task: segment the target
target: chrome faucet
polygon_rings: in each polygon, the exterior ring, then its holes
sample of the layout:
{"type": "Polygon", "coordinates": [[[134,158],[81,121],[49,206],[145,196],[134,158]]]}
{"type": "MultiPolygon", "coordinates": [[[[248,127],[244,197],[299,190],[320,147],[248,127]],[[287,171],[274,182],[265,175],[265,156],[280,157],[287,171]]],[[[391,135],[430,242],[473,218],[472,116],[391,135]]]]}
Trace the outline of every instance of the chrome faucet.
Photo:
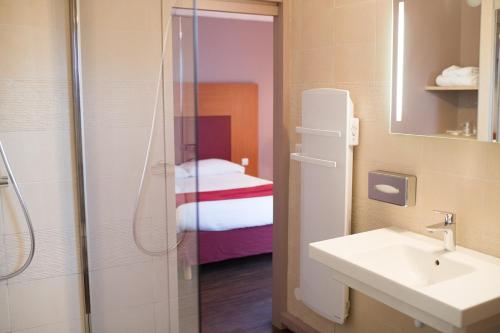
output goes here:
{"type": "Polygon", "coordinates": [[[444,216],[444,222],[432,225],[426,227],[426,230],[431,233],[442,232],[444,235],[444,243],[446,251],[454,251],[456,247],[456,237],[455,239],[456,230],[455,215],[454,213],[434,210],[433,212],[444,216]]]}

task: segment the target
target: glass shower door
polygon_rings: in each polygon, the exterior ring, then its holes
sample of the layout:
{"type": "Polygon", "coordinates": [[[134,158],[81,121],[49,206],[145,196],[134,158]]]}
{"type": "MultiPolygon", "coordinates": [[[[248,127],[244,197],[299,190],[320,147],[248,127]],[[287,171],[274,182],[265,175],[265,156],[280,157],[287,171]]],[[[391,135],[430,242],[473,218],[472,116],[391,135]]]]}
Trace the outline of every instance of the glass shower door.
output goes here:
{"type": "MultiPolygon", "coordinates": [[[[187,229],[177,224],[176,208],[180,196],[187,197],[196,192],[196,171],[182,178],[176,165],[190,153],[190,159],[196,158],[195,114],[195,29],[180,32],[174,29],[173,9],[179,2],[163,0],[91,0],[80,2],[80,22],[82,66],[82,96],[87,224],[89,267],[91,325],[93,333],[152,332],[198,332],[197,248],[196,229],[187,229]],[[178,190],[181,181],[184,189],[191,189],[180,194],[178,190]]],[[[195,204],[191,216],[198,218],[195,204]]],[[[185,6],[187,1],[178,1],[185,6]]]]}

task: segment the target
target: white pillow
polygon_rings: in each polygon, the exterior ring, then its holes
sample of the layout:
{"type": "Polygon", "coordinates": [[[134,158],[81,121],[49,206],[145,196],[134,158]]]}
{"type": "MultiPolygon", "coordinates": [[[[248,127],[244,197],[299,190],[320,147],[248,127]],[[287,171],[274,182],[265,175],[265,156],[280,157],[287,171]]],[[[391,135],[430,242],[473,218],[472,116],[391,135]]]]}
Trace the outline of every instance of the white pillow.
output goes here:
{"type": "MultiPolygon", "coordinates": [[[[213,175],[232,174],[236,173],[245,174],[245,168],[240,165],[226,160],[218,159],[207,159],[198,161],[198,175],[201,176],[213,175]]],[[[182,164],[181,167],[186,170],[188,174],[192,177],[196,176],[196,161],[191,161],[182,164]]]]}
{"type": "Polygon", "coordinates": [[[190,175],[183,167],[176,165],[175,168],[175,178],[178,179],[188,178],[191,177],[190,175]]]}

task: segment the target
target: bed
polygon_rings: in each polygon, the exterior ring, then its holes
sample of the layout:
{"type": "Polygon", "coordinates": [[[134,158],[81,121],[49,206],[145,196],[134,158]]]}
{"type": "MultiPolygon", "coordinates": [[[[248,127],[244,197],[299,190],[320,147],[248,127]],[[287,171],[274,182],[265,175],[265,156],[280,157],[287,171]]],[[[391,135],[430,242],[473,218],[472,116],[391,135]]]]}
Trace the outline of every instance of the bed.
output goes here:
{"type": "MultiPolygon", "coordinates": [[[[273,212],[272,182],[235,171],[239,166],[222,168],[221,173],[213,174],[202,173],[208,164],[233,164],[225,160],[209,159],[200,161],[198,183],[199,193],[194,192],[196,182],[194,177],[176,179],[177,206],[177,220],[179,233],[189,234],[189,242],[184,244],[183,249],[184,259],[191,265],[197,263],[202,264],[272,252],[272,234],[273,212]],[[195,238],[193,233],[197,231],[198,240],[198,253],[196,253],[194,244],[195,238]]],[[[214,168],[214,172],[219,169],[214,168]]]]}
{"type": "Polygon", "coordinates": [[[203,264],[267,253],[272,253],[272,234],[273,212],[272,182],[258,177],[258,132],[256,127],[258,110],[258,90],[256,84],[200,84],[199,89],[199,115],[196,119],[196,133],[198,144],[190,143],[186,138],[193,138],[194,122],[190,119],[178,117],[176,121],[176,165],[177,220],[179,234],[184,234],[179,253],[187,267],[198,264],[203,264]],[[198,193],[196,193],[195,163],[189,160],[193,158],[192,146],[197,146],[198,170],[198,193]],[[240,165],[241,158],[248,156],[253,163],[245,168],[240,165]],[[199,220],[196,219],[196,204],[199,210],[199,220]]]}

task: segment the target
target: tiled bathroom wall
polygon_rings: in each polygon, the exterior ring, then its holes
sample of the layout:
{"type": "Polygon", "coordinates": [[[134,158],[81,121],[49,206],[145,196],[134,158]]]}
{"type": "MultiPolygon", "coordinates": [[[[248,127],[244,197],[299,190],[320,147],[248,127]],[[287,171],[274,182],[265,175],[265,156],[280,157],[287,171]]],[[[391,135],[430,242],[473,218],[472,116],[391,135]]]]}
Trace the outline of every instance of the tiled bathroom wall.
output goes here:
{"type": "MultiPolygon", "coordinates": [[[[290,133],[300,121],[300,94],[305,89],[320,87],[332,87],[350,90],[356,115],[361,121],[360,144],[354,151],[354,170],[352,228],[355,233],[393,225],[424,233],[426,225],[438,222],[431,210],[436,209],[454,211],[457,215],[457,244],[500,257],[500,144],[406,136],[389,134],[391,57],[391,0],[293,0],[291,33],[292,43],[292,61],[290,69],[292,75],[290,133]],[[407,209],[369,200],[367,196],[367,172],[378,169],[414,174],[418,177],[417,194],[417,205],[407,209]]],[[[352,292],[350,316],[345,325],[335,325],[317,315],[295,299],[293,291],[299,284],[299,213],[297,209],[299,197],[299,174],[298,165],[291,163],[288,286],[288,310],[321,332],[355,333],[436,332],[429,328],[415,329],[412,319],[357,292],[352,292]]],[[[291,150],[299,138],[292,133],[291,150]]]]}
{"type": "MultiPolygon", "coordinates": [[[[0,333],[17,332],[61,333],[82,331],[82,298],[77,221],[75,207],[73,156],[71,126],[72,107],[69,39],[68,0],[40,0],[32,1],[0,0],[0,136],[32,218],[36,237],[36,252],[31,266],[21,275],[8,281],[0,282],[0,333]]],[[[0,189],[0,275],[13,271],[28,255],[30,242],[23,214],[11,186],[0,189]]],[[[4,165],[0,163],[0,174],[5,174],[4,165]]]]}

